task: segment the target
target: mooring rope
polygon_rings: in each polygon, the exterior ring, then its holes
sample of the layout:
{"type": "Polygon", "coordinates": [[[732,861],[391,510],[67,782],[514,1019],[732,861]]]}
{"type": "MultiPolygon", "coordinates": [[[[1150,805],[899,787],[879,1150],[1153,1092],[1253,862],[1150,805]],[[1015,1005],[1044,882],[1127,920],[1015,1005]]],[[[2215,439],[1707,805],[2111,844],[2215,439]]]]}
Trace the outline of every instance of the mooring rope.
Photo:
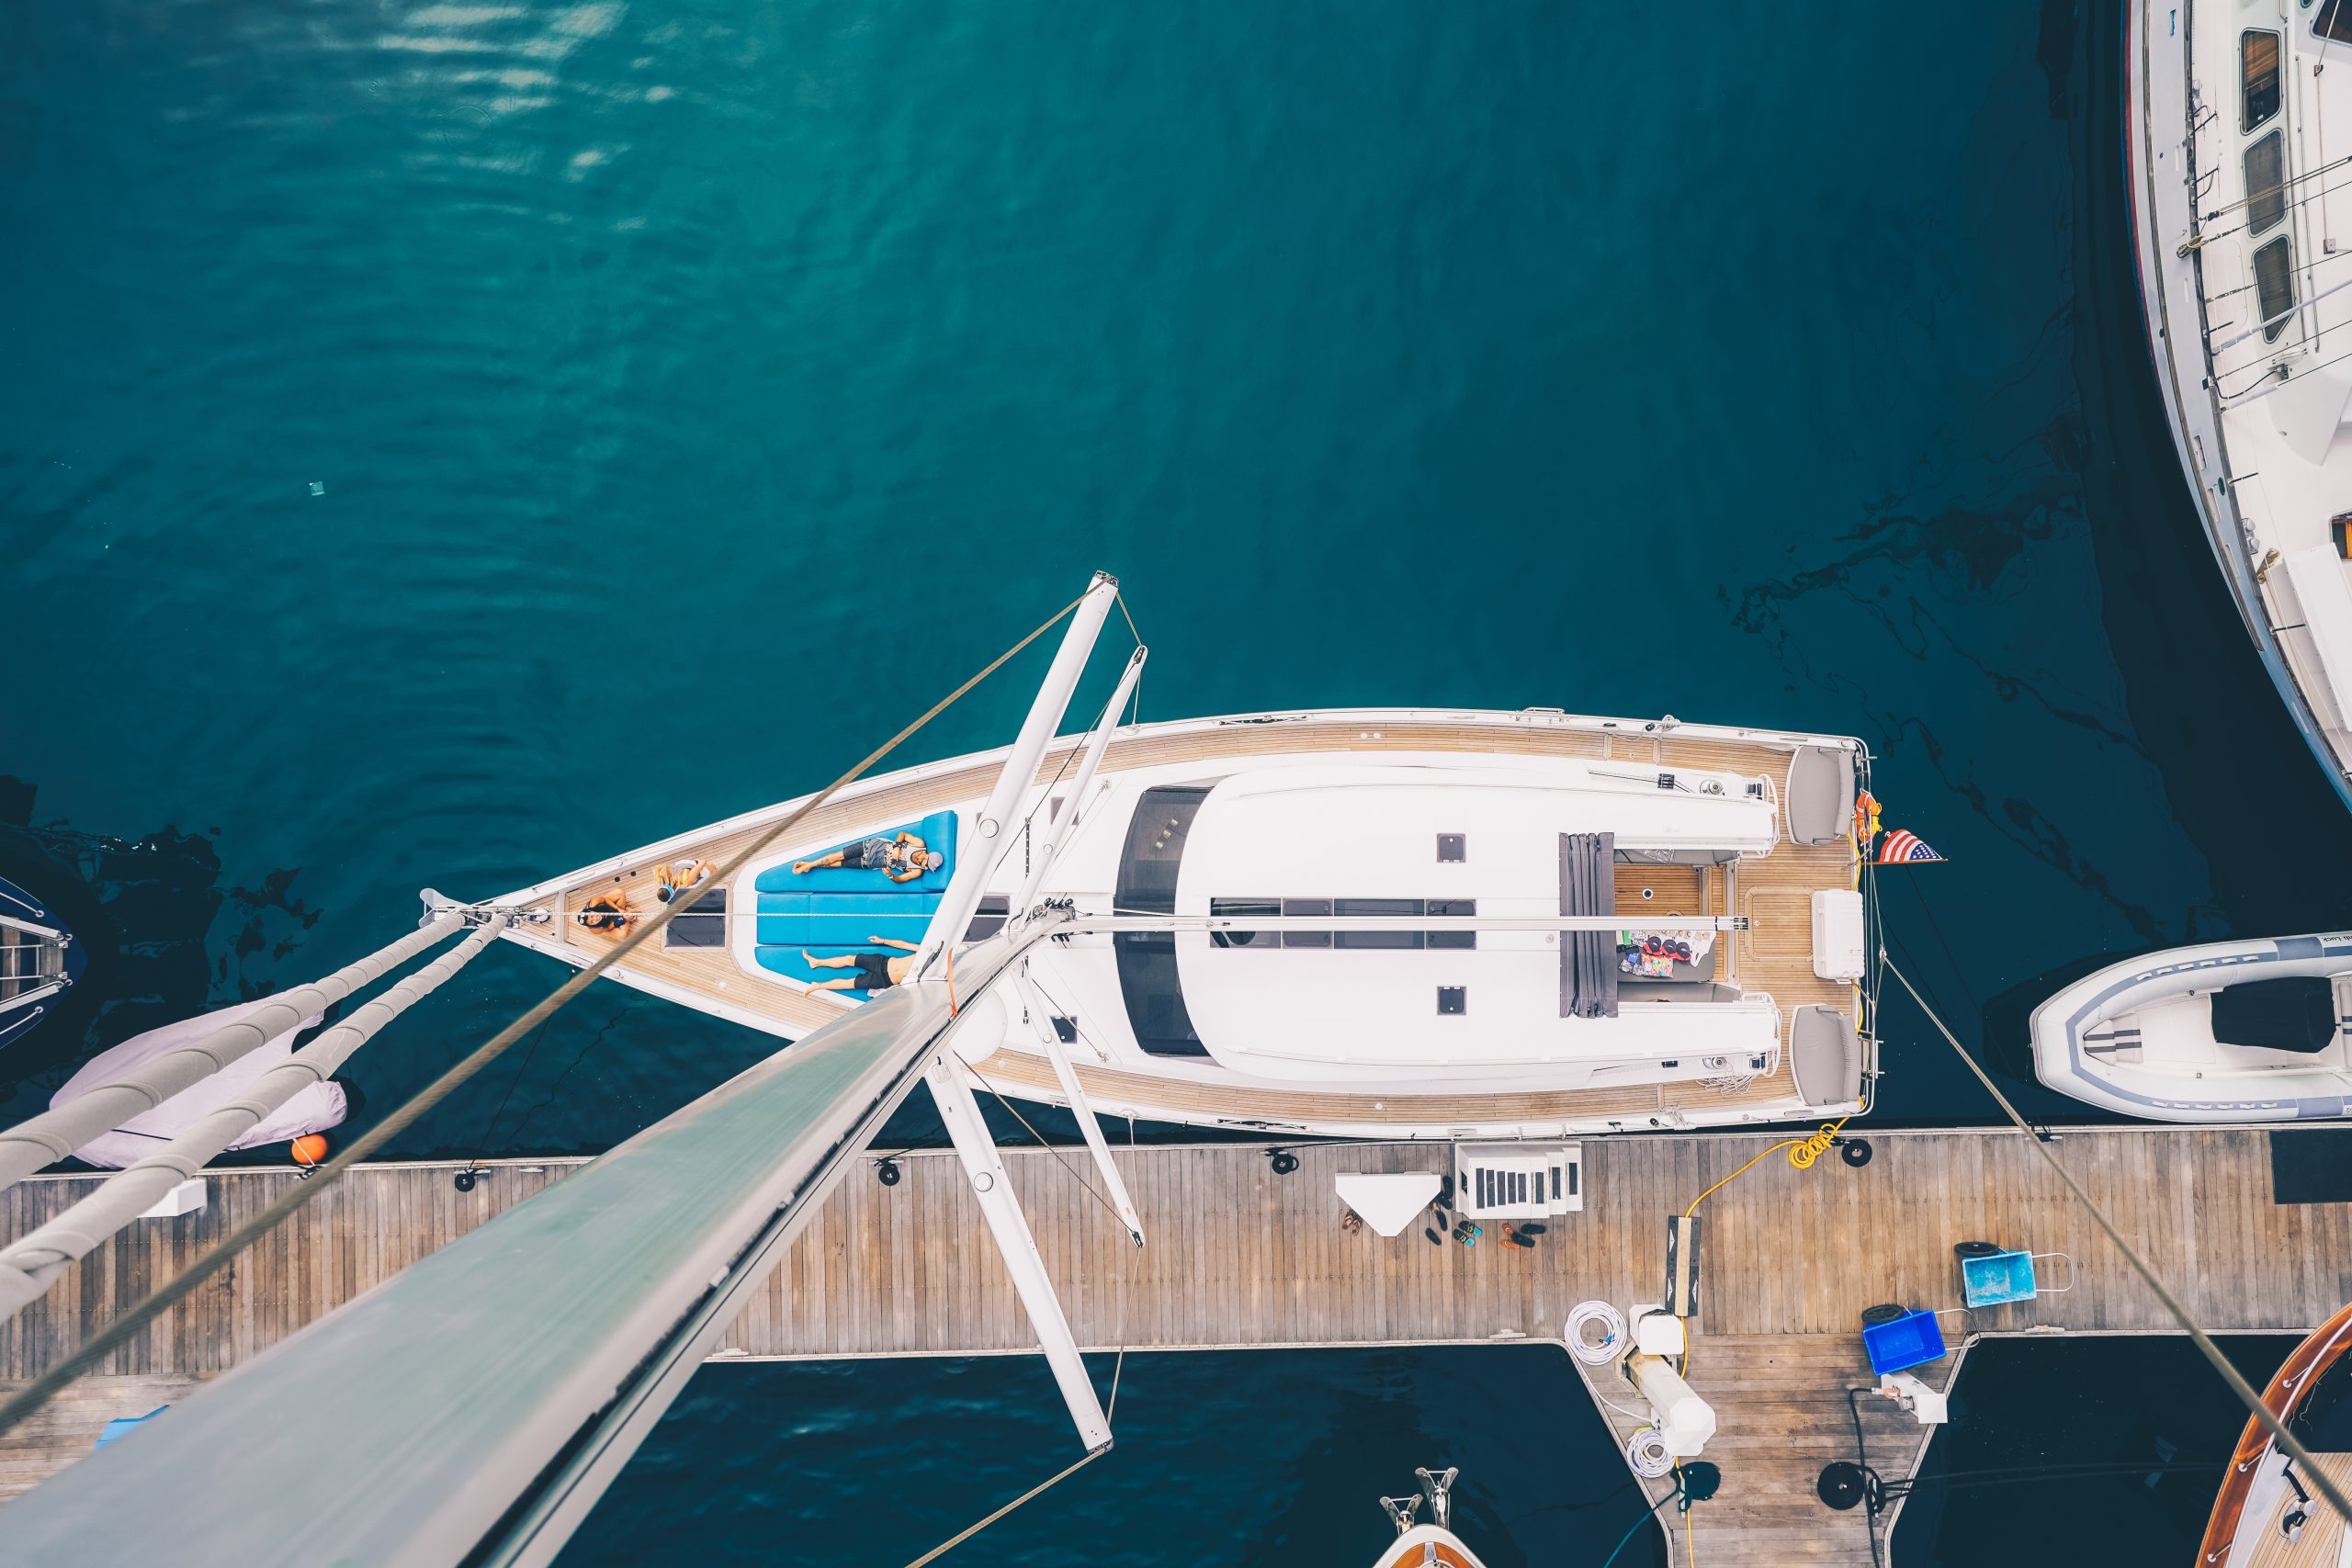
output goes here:
{"type": "Polygon", "coordinates": [[[2018,1111],[1882,948],[1881,964],[1894,976],[1933,1025],[1994,1097],[2017,1127],[2086,1209],[2134,1270],[2144,1280],[2167,1312],[2175,1318],[2237,1397],[2343,1518],[2352,1524],[2352,1503],[2250,1386],[2146,1262],[2122,1236],[2098,1204],[2018,1111]]]}
{"type": "Polygon", "coordinates": [[[907,1568],[923,1568],[999,1520],[1091,1462],[1108,1449],[1098,1449],[1088,1453],[1064,1470],[999,1508],[943,1543],[907,1564],[907,1568]]]}
{"type": "Polygon", "coordinates": [[[345,1147],[344,1151],[290,1189],[174,1278],[156,1288],[70,1355],[0,1405],[0,1432],[22,1419],[290,1216],[335,1184],[345,1172],[405,1130],[694,904],[707,891],[723,884],[841,789],[854,782],[1078,608],[1085,597],[1080,595],[804,803],[757,836],[707,880],[688,887],[537,1004],[345,1147]]]}

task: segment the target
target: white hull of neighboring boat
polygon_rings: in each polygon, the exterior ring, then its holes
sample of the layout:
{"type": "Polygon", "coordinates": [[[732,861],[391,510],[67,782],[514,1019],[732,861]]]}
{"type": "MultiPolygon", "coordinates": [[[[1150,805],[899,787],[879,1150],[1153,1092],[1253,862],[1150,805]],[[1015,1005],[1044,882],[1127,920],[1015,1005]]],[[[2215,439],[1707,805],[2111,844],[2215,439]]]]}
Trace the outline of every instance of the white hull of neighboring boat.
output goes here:
{"type": "Polygon", "coordinates": [[[2352,931],[2175,948],[2111,965],[2067,987],[2035,1010],[2030,1025],[2038,1076],[2044,1084],[2086,1103],[2132,1117],[2183,1122],[2286,1122],[2342,1118],[2352,1092],[2352,1066],[2342,1020],[2352,1011],[2352,931]],[[2316,979],[2331,982],[2333,1038],[2318,1049],[2288,1050],[2222,1043],[2216,1039],[2212,1010],[2215,993],[2260,982],[2316,979]]]}
{"type": "MultiPolygon", "coordinates": [[[[929,908],[906,899],[953,870],[906,886],[790,870],[839,846],[910,829],[991,861],[981,919],[1001,922],[1051,823],[1079,813],[1038,893],[1099,922],[1131,913],[1153,854],[1133,832],[1151,801],[1180,796],[1189,839],[1159,865],[1155,908],[1176,920],[1239,914],[1442,916],[1488,921],[1481,930],[1391,942],[1289,932],[1173,933],[1151,973],[1120,934],[1082,929],[1037,949],[959,1032],[960,1048],[986,1085],[1010,1096],[1067,1104],[1056,1043],[1099,1114],[1335,1137],[1520,1138],[1835,1118],[1865,1107],[1874,1063],[1860,987],[1814,964],[1813,894],[1853,900],[1865,879],[1846,830],[1868,753],[1849,739],[1529,712],[1350,710],[1176,721],[1120,728],[1084,801],[1069,800],[1054,755],[999,839],[978,832],[978,806],[1000,754],[949,760],[861,781],[729,880],[721,913],[690,914],[606,976],[712,1014],[793,1039],[871,995],[816,989],[846,972],[809,962],[919,935],[929,908]],[[1569,1016],[1560,931],[1563,834],[1613,833],[1615,919],[1699,915],[1756,929],[1706,933],[1713,946],[1654,985],[1627,975],[1604,1016],[1569,1016]]],[[[657,871],[726,860],[797,800],[662,841],[494,901],[532,911],[510,939],[580,966],[594,961],[623,928],[582,930],[587,900],[616,896],[634,916],[653,908],[657,871]]]]}
{"type": "Polygon", "coordinates": [[[2175,0],[2127,0],[2124,46],[2126,186],[2133,215],[2136,272],[2157,380],[2184,471],[2213,552],[2267,671],[2340,796],[2352,806],[2352,570],[2331,538],[2330,520],[2352,503],[2352,197],[2340,190],[2342,149],[2324,145],[2324,122],[2352,120],[2352,6],[2268,4],[2183,6],[2175,0]],[[2314,34],[2323,24],[2338,29],[2334,42],[2314,34]]]}

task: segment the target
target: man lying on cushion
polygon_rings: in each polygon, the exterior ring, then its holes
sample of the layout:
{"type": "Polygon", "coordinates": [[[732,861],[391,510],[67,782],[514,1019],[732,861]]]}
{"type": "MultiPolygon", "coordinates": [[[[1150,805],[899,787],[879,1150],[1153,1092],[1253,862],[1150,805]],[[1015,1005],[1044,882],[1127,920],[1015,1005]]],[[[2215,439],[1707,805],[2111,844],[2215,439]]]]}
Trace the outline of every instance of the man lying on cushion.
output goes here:
{"type": "Polygon", "coordinates": [[[805,874],[813,870],[835,867],[880,871],[893,883],[911,882],[944,865],[944,854],[929,849],[922,837],[902,830],[893,840],[876,836],[813,860],[793,863],[794,874],[805,874]]]}
{"type": "Polygon", "coordinates": [[[801,957],[813,969],[854,968],[856,976],[813,982],[808,988],[813,991],[853,989],[883,990],[902,981],[910,969],[916,944],[880,936],[870,936],[868,940],[881,946],[902,950],[907,956],[895,957],[884,953],[863,953],[820,958],[804,949],[801,957]]]}

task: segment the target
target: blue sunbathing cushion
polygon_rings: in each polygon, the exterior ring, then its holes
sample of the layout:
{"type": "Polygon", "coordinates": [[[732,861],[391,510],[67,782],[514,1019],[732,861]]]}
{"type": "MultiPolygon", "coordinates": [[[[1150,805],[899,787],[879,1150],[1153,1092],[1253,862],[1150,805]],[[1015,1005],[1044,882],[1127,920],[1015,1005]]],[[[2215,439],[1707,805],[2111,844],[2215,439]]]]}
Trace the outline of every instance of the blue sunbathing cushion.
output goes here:
{"type": "Polygon", "coordinates": [[[941,899],[938,894],[903,893],[793,893],[758,894],[755,942],[762,945],[797,945],[868,949],[876,946],[875,938],[885,937],[910,942],[920,942],[941,899]]]}
{"type": "Polygon", "coordinates": [[[788,861],[761,873],[754,886],[760,893],[810,892],[866,892],[893,889],[908,893],[936,893],[944,889],[956,866],[957,819],[955,812],[944,811],[831,846],[809,858],[817,858],[875,836],[892,840],[901,831],[912,833],[945,857],[945,864],[909,882],[891,884],[881,871],[828,867],[796,875],[788,861]]]}

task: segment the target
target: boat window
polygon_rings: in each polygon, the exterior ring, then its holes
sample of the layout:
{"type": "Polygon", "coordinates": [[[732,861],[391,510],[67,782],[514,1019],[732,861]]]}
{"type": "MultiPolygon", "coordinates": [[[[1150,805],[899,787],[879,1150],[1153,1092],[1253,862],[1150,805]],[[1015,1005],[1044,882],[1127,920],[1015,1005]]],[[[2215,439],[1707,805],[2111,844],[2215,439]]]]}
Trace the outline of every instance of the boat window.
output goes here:
{"type": "Polygon", "coordinates": [[[1166,1056],[1205,1056],[1209,1054],[1197,1036],[1184,1002],[1173,934],[1167,931],[1114,933],[1114,942],[1117,971],[1130,1025],[1139,1046],[1150,1055],[1166,1056]]]}
{"type": "Polygon", "coordinates": [[[1189,829],[1211,785],[1160,786],[1143,793],[1131,821],[1118,874],[1114,897],[1120,910],[1172,914],[1179,873],[1189,829]]]}
{"type": "MultiPolygon", "coordinates": [[[[1211,897],[1209,913],[1214,917],[1236,918],[1257,917],[1277,917],[1283,913],[1283,900],[1272,897],[1211,897]]],[[[1238,930],[1230,931],[1212,931],[1212,943],[1220,947],[1254,947],[1270,948],[1279,945],[1281,932],[1238,930]]]]}
{"type": "MultiPolygon", "coordinates": [[[[1286,916],[1329,916],[1332,914],[1332,900],[1326,898],[1286,898],[1282,901],[1282,913],[1286,916]]],[[[1283,933],[1283,946],[1290,948],[1330,948],[1334,933],[1328,931],[1291,931],[1283,933]]]]}
{"type": "Polygon", "coordinates": [[[2280,101],[2280,34],[2270,31],[2251,28],[2242,34],[2242,131],[2251,131],[2277,115],[2280,101]]]}
{"type": "MultiPolygon", "coordinates": [[[[1114,906],[1123,912],[1172,913],[1186,835],[1212,785],[1161,786],[1144,792],[1132,818],[1114,888],[1114,906]]],[[[1209,1054],[1197,1037],[1183,1001],[1172,932],[1115,932],[1113,942],[1122,995],[1138,1046],[1155,1055],[1203,1056],[1209,1054]]]]}
{"type": "MultiPolygon", "coordinates": [[[[1432,949],[1468,949],[1476,947],[1477,931],[1432,931],[1426,933],[1426,945],[1432,949]]],[[[1430,916],[1470,917],[1476,914],[1476,902],[1474,898],[1429,899],[1425,912],[1430,916]]]]}
{"type": "Polygon", "coordinates": [[[2312,22],[2312,31],[2315,36],[2333,41],[2352,42],[2352,5],[2344,0],[2319,0],[2319,10],[2312,22]]]}
{"type": "Polygon", "coordinates": [[[2283,132],[2276,129],[2247,147],[2244,156],[2249,231],[2258,236],[2282,220],[2286,208],[2283,171],[2283,132]]]}
{"type": "Polygon", "coordinates": [[[2276,342],[2290,323],[2282,319],[2295,304],[2290,238],[2282,235],[2258,248],[2254,258],[2259,313],[2266,325],[2263,332],[2267,342],[2276,342]]]}
{"type": "MultiPolygon", "coordinates": [[[[1340,948],[1419,949],[1424,945],[1424,933],[1418,931],[1360,931],[1335,932],[1335,945],[1340,948]]],[[[1418,916],[1426,913],[1424,900],[1387,898],[1335,898],[1333,914],[1340,916],[1418,916]]]]}

